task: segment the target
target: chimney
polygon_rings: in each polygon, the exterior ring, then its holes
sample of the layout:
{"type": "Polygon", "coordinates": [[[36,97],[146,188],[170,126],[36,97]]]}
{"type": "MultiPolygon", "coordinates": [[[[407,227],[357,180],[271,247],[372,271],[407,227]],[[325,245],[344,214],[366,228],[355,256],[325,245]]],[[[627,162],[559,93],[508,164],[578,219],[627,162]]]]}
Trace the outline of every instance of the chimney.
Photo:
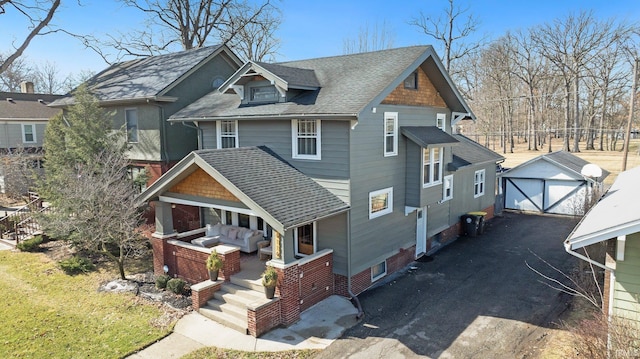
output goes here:
{"type": "Polygon", "coordinates": [[[23,93],[34,93],[34,86],[33,82],[28,81],[24,81],[20,83],[21,91],[23,93]]]}

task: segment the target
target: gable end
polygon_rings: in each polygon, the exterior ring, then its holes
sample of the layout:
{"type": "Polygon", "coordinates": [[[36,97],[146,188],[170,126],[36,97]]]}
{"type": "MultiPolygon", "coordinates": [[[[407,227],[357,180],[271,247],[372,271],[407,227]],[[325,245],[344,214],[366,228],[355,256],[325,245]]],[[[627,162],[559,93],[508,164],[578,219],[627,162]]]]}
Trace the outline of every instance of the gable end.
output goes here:
{"type": "Polygon", "coordinates": [[[397,86],[382,102],[382,104],[399,105],[420,106],[447,107],[446,104],[422,68],[417,68],[417,89],[406,89],[404,86],[404,81],[397,86]]]}

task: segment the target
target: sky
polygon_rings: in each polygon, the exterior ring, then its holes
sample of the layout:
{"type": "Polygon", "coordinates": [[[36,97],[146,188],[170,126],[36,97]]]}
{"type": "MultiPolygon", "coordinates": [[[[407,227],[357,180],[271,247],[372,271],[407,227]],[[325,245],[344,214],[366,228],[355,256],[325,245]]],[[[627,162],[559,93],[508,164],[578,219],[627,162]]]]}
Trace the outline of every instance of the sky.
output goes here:
{"type": "MultiPolygon", "coordinates": [[[[344,54],[344,39],[356,39],[361,28],[385,25],[393,36],[393,47],[432,44],[440,51],[432,39],[407,22],[421,14],[441,16],[448,4],[446,0],[275,0],[281,10],[283,19],[282,24],[276,35],[282,41],[276,60],[283,61],[339,55],[344,54]]],[[[479,19],[480,25],[470,41],[477,41],[482,38],[496,38],[508,32],[552,22],[582,10],[592,10],[597,18],[604,19],[613,17],[631,23],[640,21],[640,1],[633,0],[456,0],[455,5],[468,9],[468,13],[479,19]]],[[[100,0],[64,0],[52,23],[56,26],[80,34],[91,34],[97,37],[104,37],[108,34],[116,35],[129,29],[144,27],[142,16],[138,11],[124,7],[118,1],[100,0]]],[[[30,64],[42,65],[46,62],[55,64],[62,77],[84,71],[98,72],[108,66],[95,52],[85,48],[78,40],[60,33],[35,38],[25,52],[25,60],[30,64]]],[[[4,35],[0,43],[0,52],[5,53],[12,49],[13,42],[22,39],[27,30],[27,25],[19,15],[8,12],[0,16],[0,34],[4,35]]]]}

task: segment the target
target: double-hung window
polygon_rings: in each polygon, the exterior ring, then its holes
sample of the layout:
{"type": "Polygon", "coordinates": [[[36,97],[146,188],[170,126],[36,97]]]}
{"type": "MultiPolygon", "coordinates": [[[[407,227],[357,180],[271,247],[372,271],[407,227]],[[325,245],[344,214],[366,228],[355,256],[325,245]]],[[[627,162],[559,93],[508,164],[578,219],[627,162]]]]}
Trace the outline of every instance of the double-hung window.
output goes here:
{"type": "Polygon", "coordinates": [[[292,120],[292,157],[298,159],[306,159],[321,160],[321,120],[292,120]]]}
{"type": "Polygon", "coordinates": [[[384,112],[384,156],[393,156],[397,155],[398,137],[398,112],[384,112]]]}
{"type": "Polygon", "coordinates": [[[138,120],[137,109],[125,109],[125,116],[127,136],[127,141],[130,143],[134,143],[138,142],[138,120]]]}
{"type": "Polygon", "coordinates": [[[446,175],[448,176],[444,176],[443,183],[443,196],[442,200],[445,201],[449,200],[453,198],[453,175],[446,175]]]}
{"type": "Polygon", "coordinates": [[[36,143],[35,125],[33,124],[22,124],[22,135],[23,143],[36,143]]]}
{"type": "Polygon", "coordinates": [[[441,183],[442,181],[442,169],[443,153],[443,149],[439,147],[432,148],[423,148],[423,186],[426,187],[441,183]]]}
{"type": "Polygon", "coordinates": [[[218,149],[227,148],[238,148],[238,124],[236,120],[226,120],[222,121],[216,121],[217,142],[218,149]]]}
{"type": "Polygon", "coordinates": [[[475,171],[474,180],[474,198],[480,197],[480,196],[484,195],[485,185],[485,169],[481,170],[475,171]]]}

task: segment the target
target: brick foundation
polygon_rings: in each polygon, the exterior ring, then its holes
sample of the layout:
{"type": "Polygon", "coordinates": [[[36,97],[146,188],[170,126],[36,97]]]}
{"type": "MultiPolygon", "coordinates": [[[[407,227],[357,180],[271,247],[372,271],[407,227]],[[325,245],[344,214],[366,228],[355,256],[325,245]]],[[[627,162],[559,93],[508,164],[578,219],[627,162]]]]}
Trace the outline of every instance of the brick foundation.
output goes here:
{"type": "Polygon", "coordinates": [[[299,269],[298,265],[293,265],[283,268],[275,268],[278,273],[278,283],[276,289],[276,294],[280,299],[281,314],[282,324],[287,325],[293,324],[299,319],[301,310],[299,301],[300,299],[300,288],[299,269]]]}
{"type": "Polygon", "coordinates": [[[299,266],[300,286],[300,303],[301,311],[305,310],[325,299],[334,293],[334,283],[332,279],[333,271],[333,255],[330,253],[308,262],[304,262],[299,266]]]}

